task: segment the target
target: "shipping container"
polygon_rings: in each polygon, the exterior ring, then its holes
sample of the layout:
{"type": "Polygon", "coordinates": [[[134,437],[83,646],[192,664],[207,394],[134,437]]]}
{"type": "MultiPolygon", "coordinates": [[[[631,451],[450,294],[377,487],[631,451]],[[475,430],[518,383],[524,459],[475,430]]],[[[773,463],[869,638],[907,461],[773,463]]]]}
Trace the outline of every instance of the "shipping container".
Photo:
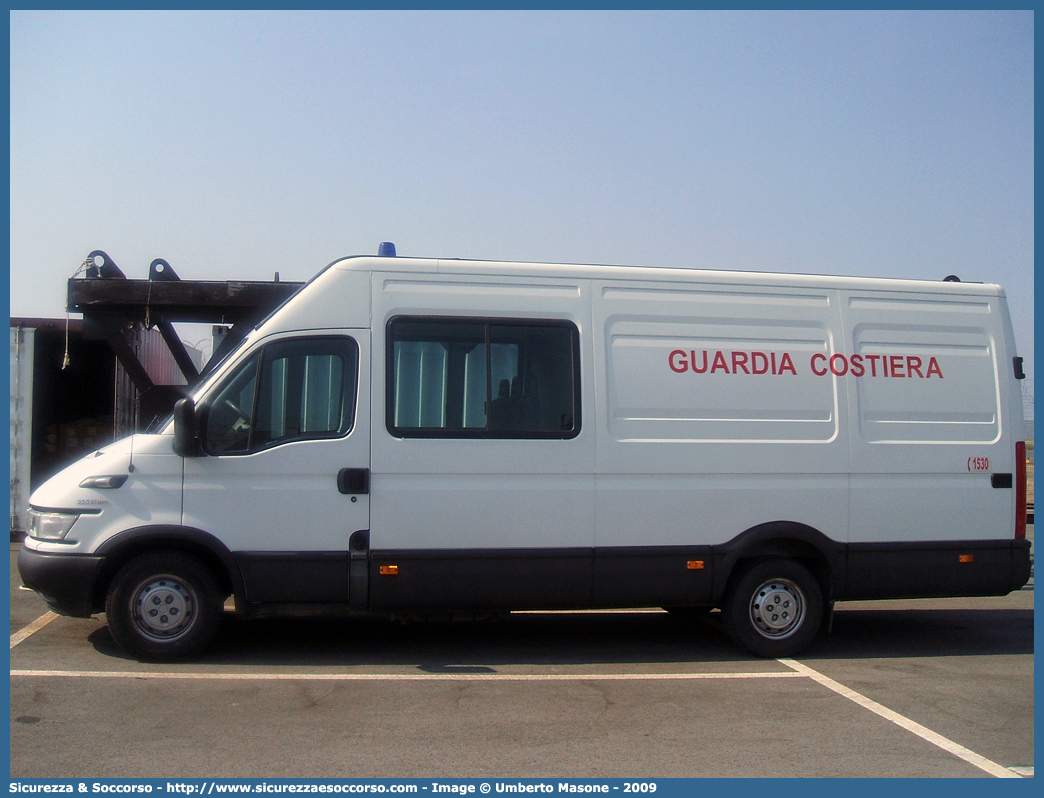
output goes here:
{"type": "MultiPolygon", "coordinates": [[[[25,532],[26,517],[31,491],[73,461],[102,446],[148,426],[152,418],[141,414],[140,397],[107,341],[85,338],[81,319],[10,318],[10,526],[12,538],[25,532]]],[[[186,384],[161,336],[156,331],[137,328],[126,332],[132,348],[157,385],[182,385],[186,384]]],[[[190,350],[198,365],[201,353],[190,350]]]]}

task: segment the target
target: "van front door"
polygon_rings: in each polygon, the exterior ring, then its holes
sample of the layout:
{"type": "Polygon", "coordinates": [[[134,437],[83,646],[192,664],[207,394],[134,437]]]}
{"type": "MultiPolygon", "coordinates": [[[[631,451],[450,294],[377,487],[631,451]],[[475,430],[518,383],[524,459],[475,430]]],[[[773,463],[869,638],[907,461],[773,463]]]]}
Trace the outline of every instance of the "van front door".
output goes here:
{"type": "Polygon", "coordinates": [[[241,566],[248,604],[297,603],[347,603],[349,538],[369,528],[369,331],[348,331],[344,333],[281,338],[255,347],[206,397],[199,409],[200,437],[205,456],[185,459],[183,524],[215,535],[231,550],[241,566]]]}

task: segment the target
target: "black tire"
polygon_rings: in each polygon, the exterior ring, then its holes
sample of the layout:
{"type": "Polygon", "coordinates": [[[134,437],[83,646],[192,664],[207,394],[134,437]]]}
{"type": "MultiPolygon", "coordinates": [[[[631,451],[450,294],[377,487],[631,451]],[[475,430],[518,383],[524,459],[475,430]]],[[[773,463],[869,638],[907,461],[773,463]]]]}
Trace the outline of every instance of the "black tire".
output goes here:
{"type": "Polygon", "coordinates": [[[131,561],[118,572],[110,586],[106,603],[107,622],[112,636],[124,650],[142,659],[163,660],[182,658],[195,654],[211,642],[218,630],[223,608],[223,597],[214,577],[208,568],[192,556],[176,552],[160,552],[141,556],[131,561]]]}
{"type": "Polygon", "coordinates": [[[774,658],[792,656],[810,643],[818,633],[823,619],[823,600],[821,587],[811,572],[798,562],[786,559],[768,559],[758,561],[736,574],[726,593],[722,608],[724,626],[730,637],[740,646],[758,656],[774,658]]]}

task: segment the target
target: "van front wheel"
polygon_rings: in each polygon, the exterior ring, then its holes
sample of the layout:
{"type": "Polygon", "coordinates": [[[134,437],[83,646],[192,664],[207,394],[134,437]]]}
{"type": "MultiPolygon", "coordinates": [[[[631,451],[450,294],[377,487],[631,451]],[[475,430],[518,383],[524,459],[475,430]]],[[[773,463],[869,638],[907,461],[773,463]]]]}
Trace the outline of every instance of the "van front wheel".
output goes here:
{"type": "Polygon", "coordinates": [[[809,644],[819,631],[823,616],[823,599],[819,583],[807,568],[795,561],[784,559],[769,559],[757,562],[738,575],[735,582],[726,593],[722,608],[725,629],[735,642],[755,655],[766,657],[781,657],[793,655],[809,644]]]}
{"type": "Polygon", "coordinates": [[[118,572],[109,589],[106,604],[107,621],[111,633],[118,644],[128,652],[144,659],[160,660],[180,658],[194,654],[211,641],[217,632],[222,610],[222,598],[216,582],[208,569],[194,557],[175,552],[144,555],[133,560],[118,572]]]}

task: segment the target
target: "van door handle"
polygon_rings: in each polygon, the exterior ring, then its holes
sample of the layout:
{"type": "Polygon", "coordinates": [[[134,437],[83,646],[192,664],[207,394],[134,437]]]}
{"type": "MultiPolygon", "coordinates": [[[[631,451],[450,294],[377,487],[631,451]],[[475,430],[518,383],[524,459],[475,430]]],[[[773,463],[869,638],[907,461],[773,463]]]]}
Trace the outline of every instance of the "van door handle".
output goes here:
{"type": "Polygon", "coordinates": [[[368,494],[370,486],[370,473],[368,468],[342,468],[337,475],[337,485],[339,492],[346,495],[359,494],[368,494]]]}

